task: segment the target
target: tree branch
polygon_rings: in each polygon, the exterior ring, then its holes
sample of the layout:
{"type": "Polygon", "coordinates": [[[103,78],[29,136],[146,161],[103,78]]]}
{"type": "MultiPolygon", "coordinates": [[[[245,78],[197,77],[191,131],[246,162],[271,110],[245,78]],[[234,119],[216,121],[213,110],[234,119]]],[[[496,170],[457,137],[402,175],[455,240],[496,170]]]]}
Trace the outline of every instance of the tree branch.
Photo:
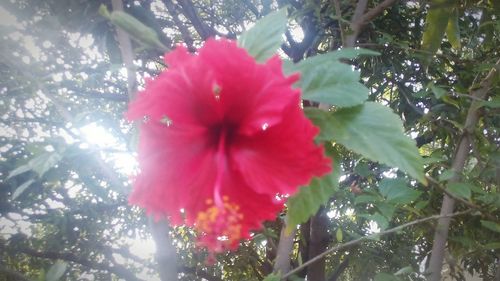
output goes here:
{"type": "Polygon", "coordinates": [[[394,4],[398,0],[385,0],[367,12],[368,13],[363,14],[366,9],[368,0],[359,0],[356,7],[355,11],[350,23],[351,34],[347,35],[344,43],[344,47],[354,47],[358,36],[361,32],[365,25],[366,25],[374,19],[385,10],[394,4]]]}
{"type": "MultiPolygon", "coordinates": [[[[430,261],[427,271],[429,275],[428,281],[437,281],[441,280],[441,272],[451,219],[447,215],[453,212],[456,200],[445,193],[440,213],[443,217],[439,219],[436,227],[430,261]]],[[[470,138],[473,134],[477,123],[479,119],[479,101],[473,100],[469,108],[466,119],[462,135],[460,138],[452,163],[451,169],[454,173],[452,178],[447,182],[452,183],[460,182],[460,175],[464,168],[470,149],[470,138]]],[[[500,58],[487,75],[480,83],[478,87],[472,86],[470,90],[470,95],[480,99],[484,99],[491,88],[495,76],[500,68],[500,58]]]]}
{"type": "Polygon", "coordinates": [[[0,248],[6,251],[16,253],[21,253],[26,254],[33,257],[44,258],[54,260],[58,260],[58,259],[76,263],[89,268],[99,270],[106,271],[116,275],[117,277],[122,278],[128,281],[144,281],[136,277],[135,274],[130,271],[123,266],[118,264],[109,265],[102,263],[94,262],[81,257],[79,257],[72,253],[65,253],[46,251],[38,251],[33,249],[27,248],[22,248],[10,249],[0,244],[0,248]]]}
{"type": "Polygon", "coordinates": [[[196,50],[193,45],[194,41],[188,29],[180,19],[179,16],[179,12],[175,4],[170,0],[164,0],[161,2],[163,2],[172,18],[176,26],[179,30],[181,34],[184,41],[188,47],[189,50],[193,52],[196,50]]]}
{"type": "Polygon", "coordinates": [[[255,5],[252,4],[251,1],[247,0],[242,0],[242,1],[250,10],[257,18],[260,18],[260,14],[258,10],[255,6],[255,5]]]}
{"type": "Polygon", "coordinates": [[[341,40],[343,46],[345,41],[344,29],[342,19],[342,13],[340,4],[339,0],[333,0],[333,3],[336,15],[339,28],[340,32],[341,40]]]}
{"type": "MultiPolygon", "coordinates": [[[[309,257],[316,257],[327,249],[329,243],[328,226],[329,219],[326,215],[325,207],[321,207],[315,215],[311,218],[310,222],[311,226],[310,229],[309,252],[309,257]]],[[[325,281],[326,276],[325,273],[325,259],[321,258],[316,262],[312,264],[307,267],[307,279],[311,281],[325,281]]]]}
{"type": "Polygon", "coordinates": [[[295,227],[287,236],[286,229],[286,224],[283,224],[281,231],[280,238],[277,251],[277,254],[274,266],[273,271],[280,274],[287,274],[290,270],[290,256],[292,252],[296,231],[295,227]]]}
{"type": "Polygon", "coordinates": [[[154,240],[156,245],[156,259],[158,263],[159,268],[158,268],[161,280],[164,281],[172,281],[178,279],[177,268],[177,256],[175,248],[172,245],[172,241],[170,238],[169,233],[170,227],[167,221],[164,219],[157,221],[150,217],[149,219],[150,229],[154,240]]]}
{"type": "Polygon", "coordinates": [[[365,236],[359,238],[336,246],[332,248],[327,250],[320,254],[314,257],[309,260],[281,277],[281,280],[286,280],[286,278],[300,271],[304,268],[322,259],[327,255],[334,252],[338,251],[347,247],[359,244],[365,241],[374,239],[384,235],[397,232],[405,228],[418,224],[438,219],[445,217],[449,217],[449,218],[470,213],[470,212],[474,210],[468,209],[469,210],[449,214],[445,215],[435,215],[428,217],[409,222],[399,226],[377,233],[365,236]]]}
{"type": "Polygon", "coordinates": [[[349,258],[345,258],[335,270],[332,274],[328,279],[327,281],[337,281],[338,279],[345,270],[346,269],[348,268],[349,264],[349,258]]]}
{"type": "Polygon", "coordinates": [[[206,40],[210,37],[215,36],[216,34],[215,30],[214,30],[204,23],[202,22],[197,13],[191,0],[181,0],[183,1],[178,1],[178,2],[181,7],[183,11],[184,16],[190,20],[193,26],[202,39],[202,40],[206,40]]]}

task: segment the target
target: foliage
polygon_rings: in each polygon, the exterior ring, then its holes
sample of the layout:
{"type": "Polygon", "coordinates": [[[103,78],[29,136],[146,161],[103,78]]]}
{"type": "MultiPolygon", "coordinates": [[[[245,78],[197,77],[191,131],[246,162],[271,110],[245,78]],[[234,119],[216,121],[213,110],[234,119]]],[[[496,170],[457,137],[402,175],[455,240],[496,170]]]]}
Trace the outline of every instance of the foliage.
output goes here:
{"type": "MultiPolygon", "coordinates": [[[[499,274],[500,239],[498,235],[500,224],[499,77],[495,75],[484,99],[476,100],[470,95],[494,66],[499,56],[500,11],[497,1],[400,1],[370,19],[358,35],[355,45],[364,49],[343,49],[345,38],[350,36],[357,1],[186,0],[124,1],[126,13],[142,24],[131,24],[132,35],[135,58],[133,67],[124,67],[115,27],[123,18],[111,22],[98,12],[102,4],[112,11],[111,0],[30,1],[19,0],[1,2],[0,43],[1,86],[0,119],[0,281],[13,280],[19,275],[35,280],[158,280],[160,271],[152,252],[145,249],[153,242],[147,216],[127,203],[131,175],[136,172],[133,157],[135,128],[123,119],[129,97],[127,90],[131,77],[137,80],[140,89],[148,77],[153,77],[165,67],[161,57],[163,49],[184,43],[193,52],[207,37],[222,36],[235,39],[262,61],[276,51],[286,60],[285,73],[301,72],[301,79],[295,86],[303,88],[304,106],[308,115],[322,130],[316,141],[334,144],[334,173],[303,187],[298,195],[289,199],[286,221],[297,228],[289,262],[294,269],[332,246],[439,213],[444,192],[456,198],[456,210],[475,210],[453,218],[449,234],[446,263],[450,277],[461,281],[471,274],[489,281],[499,274]],[[458,182],[451,168],[461,138],[469,138],[471,146],[458,182]],[[471,131],[464,130],[470,108],[477,109],[478,122],[471,131]],[[150,44],[138,39],[149,35],[150,44]]],[[[432,248],[435,222],[426,222],[328,254],[324,261],[304,267],[292,278],[316,281],[318,272],[327,277],[322,280],[425,280],[423,268],[432,248]]],[[[278,279],[272,274],[284,221],[281,217],[265,224],[264,230],[241,244],[237,251],[218,255],[214,265],[206,264],[207,253],[195,246],[195,232],[187,227],[177,227],[169,232],[178,253],[179,280],[249,280],[278,279]]],[[[368,12],[376,9],[382,1],[368,1],[368,12]]]]}

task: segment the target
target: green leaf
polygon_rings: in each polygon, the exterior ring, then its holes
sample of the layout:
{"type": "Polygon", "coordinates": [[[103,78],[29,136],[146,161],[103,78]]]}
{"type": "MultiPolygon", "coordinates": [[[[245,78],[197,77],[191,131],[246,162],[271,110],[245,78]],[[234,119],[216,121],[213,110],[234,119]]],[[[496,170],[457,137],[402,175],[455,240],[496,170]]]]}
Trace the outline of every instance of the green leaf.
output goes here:
{"type": "Polygon", "coordinates": [[[363,217],[369,220],[376,222],[378,226],[381,230],[385,230],[388,226],[389,225],[389,221],[386,217],[381,214],[377,212],[378,213],[370,214],[366,214],[360,215],[358,216],[363,217]]]}
{"type": "Polygon", "coordinates": [[[35,180],[33,179],[31,179],[25,182],[21,185],[17,187],[15,191],[14,191],[12,195],[12,199],[14,200],[22,194],[35,180]]]}
{"type": "Polygon", "coordinates": [[[361,49],[348,48],[339,50],[313,56],[303,60],[296,64],[286,60],[283,67],[286,74],[291,74],[295,72],[307,72],[312,70],[320,65],[325,65],[339,63],[341,59],[353,59],[361,55],[374,56],[380,55],[380,53],[371,50],[365,49],[361,49]]]}
{"type": "Polygon", "coordinates": [[[125,12],[121,11],[114,11],[110,13],[109,12],[103,3],[99,9],[99,13],[103,16],[107,18],[115,25],[123,30],[127,33],[138,43],[146,47],[156,48],[163,51],[167,51],[168,49],[160,40],[158,35],[155,30],[151,28],[144,24],[133,16],[125,12]]]}
{"type": "Polygon", "coordinates": [[[354,58],[360,55],[378,55],[379,53],[364,49],[345,49],[337,51],[318,55],[306,59],[294,65],[292,64],[285,65],[286,73],[301,72],[301,79],[295,85],[301,87],[303,98],[309,100],[341,107],[347,107],[361,104],[368,98],[369,91],[364,85],[360,83],[360,75],[358,71],[354,70],[352,66],[340,62],[339,59],[347,59],[354,58]]]}
{"type": "Polygon", "coordinates": [[[281,45],[283,41],[283,35],[285,32],[287,25],[286,9],[281,9],[281,10],[271,13],[258,21],[252,28],[242,33],[238,40],[238,45],[244,48],[258,61],[264,61],[276,53],[276,51],[281,45]]]}
{"type": "Polygon", "coordinates": [[[62,158],[61,154],[57,152],[45,152],[40,155],[32,159],[26,164],[18,167],[9,173],[8,179],[28,171],[33,170],[41,177],[50,169],[56,165],[62,158]]]}
{"type": "Polygon", "coordinates": [[[301,67],[307,66],[309,67],[313,67],[316,65],[321,64],[325,62],[336,62],[342,59],[352,59],[356,58],[360,56],[379,56],[380,53],[372,50],[359,48],[353,49],[355,48],[345,48],[347,49],[342,49],[322,54],[316,55],[300,62],[301,67]]]}
{"type": "Polygon", "coordinates": [[[486,244],[484,246],[485,249],[500,249],[500,242],[494,242],[486,244]]]}
{"type": "Polygon", "coordinates": [[[376,206],[376,207],[382,215],[383,215],[388,219],[390,220],[394,214],[396,208],[392,202],[380,202],[374,205],[376,206]]]}
{"type": "Polygon", "coordinates": [[[458,8],[454,7],[449,17],[446,29],[446,35],[448,39],[448,40],[454,49],[459,50],[460,50],[461,47],[460,36],[459,21],[458,8]]]}
{"type": "Polygon", "coordinates": [[[491,221],[481,220],[481,225],[486,228],[490,230],[495,232],[499,232],[500,234],[500,224],[491,221]]]}
{"type": "Polygon", "coordinates": [[[372,195],[366,194],[361,194],[363,195],[356,196],[354,201],[357,206],[357,204],[370,203],[380,201],[380,198],[377,197],[372,195]]]}
{"type": "Polygon", "coordinates": [[[357,174],[363,177],[367,177],[372,174],[371,170],[370,170],[368,165],[369,164],[361,162],[363,163],[359,163],[355,166],[354,171],[357,174]]]}
{"type": "Polygon", "coordinates": [[[404,267],[399,270],[395,273],[393,274],[397,276],[402,275],[406,275],[414,272],[414,271],[411,265],[404,267]]]}
{"type": "Polygon", "coordinates": [[[455,196],[464,198],[469,199],[471,198],[471,188],[469,184],[465,183],[449,183],[446,190],[455,196]]]}
{"type": "Polygon", "coordinates": [[[332,113],[314,109],[309,109],[305,112],[311,120],[321,129],[318,139],[324,141],[328,141],[332,140],[343,145],[347,148],[368,158],[400,169],[406,172],[424,184],[427,182],[423,171],[423,161],[419,154],[414,140],[404,134],[402,123],[399,117],[392,112],[390,108],[384,106],[373,102],[368,102],[363,105],[350,108],[343,108],[332,113]]]}
{"type": "Polygon", "coordinates": [[[422,50],[428,52],[428,58],[432,57],[436,52],[439,48],[442,40],[445,34],[446,29],[451,14],[450,7],[450,0],[431,0],[430,3],[430,8],[426,16],[425,25],[422,42],[422,50]]]}
{"type": "Polygon", "coordinates": [[[375,276],[374,281],[399,281],[400,279],[394,275],[392,274],[386,273],[380,272],[382,273],[379,273],[375,276]]]}
{"type": "Polygon", "coordinates": [[[68,265],[66,262],[59,260],[53,264],[46,274],[46,276],[45,280],[48,281],[58,281],[64,274],[66,270],[68,265]]]}
{"type": "Polygon", "coordinates": [[[367,98],[369,94],[369,89],[359,82],[360,78],[359,72],[352,69],[352,66],[338,62],[336,63],[326,63],[318,66],[308,71],[302,71],[299,85],[302,91],[302,98],[308,100],[343,107],[355,106],[363,103],[367,98]]]}
{"type": "Polygon", "coordinates": [[[28,162],[27,164],[22,165],[11,171],[8,176],[7,179],[14,177],[18,175],[26,172],[32,170],[32,167],[31,167],[28,162]]]}
{"type": "Polygon", "coordinates": [[[30,161],[29,163],[33,170],[34,171],[41,177],[50,169],[54,167],[62,158],[62,155],[57,152],[47,152],[31,160],[30,161]]]}
{"type": "Polygon", "coordinates": [[[266,276],[263,280],[264,281],[280,281],[281,279],[280,275],[273,273],[269,274],[271,275],[266,276]]]}
{"type": "Polygon", "coordinates": [[[343,233],[341,228],[338,228],[336,232],[336,238],[337,242],[341,243],[343,240],[343,233]]]}
{"type": "Polygon", "coordinates": [[[488,107],[491,108],[500,108],[500,96],[495,96],[490,99],[492,100],[487,101],[483,101],[479,104],[482,106],[488,107]]]}
{"type": "Polygon", "coordinates": [[[293,281],[305,281],[305,279],[298,276],[294,274],[290,276],[289,275],[288,280],[293,281]]]}
{"type": "Polygon", "coordinates": [[[421,192],[408,187],[408,185],[406,181],[402,179],[383,179],[379,185],[379,190],[382,195],[389,201],[396,204],[407,204],[415,200],[420,196],[421,192]]]}
{"type": "Polygon", "coordinates": [[[436,85],[432,82],[431,81],[428,85],[428,87],[434,94],[437,99],[441,99],[442,97],[447,95],[447,91],[445,90],[441,87],[436,85]]]}
{"type": "Polygon", "coordinates": [[[310,216],[314,215],[322,205],[326,203],[338,187],[339,183],[339,178],[341,174],[340,157],[333,148],[327,146],[327,154],[333,158],[333,168],[331,173],[321,178],[314,178],[309,186],[301,187],[298,193],[288,199],[287,203],[288,211],[286,221],[287,219],[287,231],[289,231],[297,225],[302,223],[308,220],[310,216]]]}
{"type": "Polygon", "coordinates": [[[429,201],[420,201],[416,203],[414,207],[416,208],[414,209],[421,210],[425,208],[429,205],[429,201]]]}
{"type": "Polygon", "coordinates": [[[439,176],[439,181],[445,181],[449,180],[455,176],[455,172],[453,170],[447,169],[448,170],[444,170],[439,176]]]}

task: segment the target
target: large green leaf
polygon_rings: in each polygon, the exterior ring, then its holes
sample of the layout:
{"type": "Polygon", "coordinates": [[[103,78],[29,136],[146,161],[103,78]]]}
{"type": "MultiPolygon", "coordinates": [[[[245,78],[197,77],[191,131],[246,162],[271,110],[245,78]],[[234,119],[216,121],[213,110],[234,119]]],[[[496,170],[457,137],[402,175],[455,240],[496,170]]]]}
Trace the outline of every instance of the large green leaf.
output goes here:
{"type": "Polygon", "coordinates": [[[28,171],[33,170],[41,177],[50,169],[56,165],[62,158],[61,154],[57,152],[45,152],[40,155],[30,160],[28,163],[18,167],[10,172],[8,178],[11,178],[18,175],[28,171]]]}
{"type": "Polygon", "coordinates": [[[447,186],[447,191],[456,196],[468,199],[472,198],[471,197],[471,187],[469,184],[465,183],[449,183],[447,186]]]}
{"type": "Polygon", "coordinates": [[[380,272],[382,273],[379,273],[375,276],[374,281],[400,281],[400,279],[396,276],[393,274],[386,273],[380,272]]]}
{"type": "Polygon", "coordinates": [[[307,71],[302,71],[300,86],[302,90],[302,98],[308,100],[324,103],[341,107],[347,107],[362,104],[367,98],[369,94],[369,89],[359,82],[360,78],[360,74],[349,65],[338,62],[336,63],[325,63],[318,66],[307,71]]]}
{"type": "Polygon", "coordinates": [[[284,40],[283,35],[285,32],[287,25],[286,9],[282,9],[268,15],[260,20],[250,29],[241,34],[241,35],[238,39],[238,45],[246,49],[257,61],[264,61],[276,53],[276,50],[280,47],[284,40]]]}
{"type": "Polygon", "coordinates": [[[481,225],[486,228],[492,231],[500,233],[500,224],[495,222],[483,220],[481,220],[481,225]]]}
{"type": "Polygon", "coordinates": [[[369,91],[364,85],[360,83],[360,77],[359,72],[355,70],[349,65],[340,62],[339,59],[349,59],[354,58],[360,55],[378,55],[378,53],[370,50],[362,49],[345,49],[329,53],[317,55],[304,60],[296,64],[289,64],[285,66],[285,72],[289,73],[296,72],[301,72],[301,79],[295,84],[302,89],[303,98],[309,100],[333,105],[341,107],[347,107],[357,105],[363,103],[368,96],[369,91]]]}
{"type": "Polygon", "coordinates": [[[21,185],[17,187],[15,191],[14,191],[12,195],[12,199],[14,200],[22,194],[35,180],[33,179],[31,179],[25,182],[21,185]]]}
{"type": "Polygon", "coordinates": [[[290,230],[299,224],[307,221],[309,217],[315,214],[323,204],[327,203],[327,202],[339,185],[338,181],[341,174],[340,159],[337,153],[332,148],[328,148],[327,152],[333,160],[333,167],[331,173],[321,178],[314,178],[311,182],[309,186],[302,187],[298,193],[288,199],[287,205],[288,209],[287,218],[287,229],[290,230]]]}
{"type": "Polygon", "coordinates": [[[420,196],[421,192],[420,192],[409,187],[407,183],[404,179],[383,179],[379,185],[379,190],[382,195],[390,202],[396,204],[407,204],[415,200],[420,196]]]}
{"type": "Polygon", "coordinates": [[[269,274],[271,275],[266,276],[263,280],[264,281],[280,281],[281,279],[280,275],[273,273],[269,274]]]}
{"type": "Polygon", "coordinates": [[[435,54],[438,49],[445,34],[449,19],[453,9],[450,9],[452,4],[452,0],[431,0],[430,3],[430,7],[426,17],[424,30],[422,42],[422,50],[428,52],[429,57],[435,54]]]}
{"type": "Polygon", "coordinates": [[[345,48],[347,49],[343,49],[326,53],[313,56],[301,61],[295,65],[302,70],[316,67],[318,65],[328,63],[335,63],[342,59],[353,59],[363,55],[370,56],[377,56],[381,53],[367,49],[358,48],[360,49],[349,48],[345,48]]]}
{"type": "Polygon", "coordinates": [[[368,102],[362,105],[350,108],[343,108],[332,113],[314,109],[310,109],[306,110],[307,115],[315,124],[321,128],[318,140],[328,141],[332,140],[343,145],[349,149],[366,157],[371,160],[380,162],[400,169],[406,172],[421,182],[426,183],[425,176],[423,172],[423,160],[419,154],[414,140],[404,134],[402,123],[399,117],[391,111],[391,109],[380,104],[372,102],[368,102]]]}
{"type": "Polygon", "coordinates": [[[99,9],[101,15],[108,18],[112,23],[126,32],[137,42],[145,47],[149,47],[158,49],[164,51],[168,51],[168,49],[160,40],[158,35],[155,30],[144,24],[133,16],[125,12],[121,11],[115,11],[109,12],[103,3],[99,9]]]}
{"type": "Polygon", "coordinates": [[[47,281],[58,281],[64,274],[66,270],[68,265],[66,262],[59,260],[53,264],[46,274],[45,279],[47,281]]]}
{"type": "Polygon", "coordinates": [[[459,50],[460,50],[461,47],[460,36],[459,21],[458,8],[455,7],[449,17],[446,29],[446,35],[448,40],[454,49],[459,50]]]}

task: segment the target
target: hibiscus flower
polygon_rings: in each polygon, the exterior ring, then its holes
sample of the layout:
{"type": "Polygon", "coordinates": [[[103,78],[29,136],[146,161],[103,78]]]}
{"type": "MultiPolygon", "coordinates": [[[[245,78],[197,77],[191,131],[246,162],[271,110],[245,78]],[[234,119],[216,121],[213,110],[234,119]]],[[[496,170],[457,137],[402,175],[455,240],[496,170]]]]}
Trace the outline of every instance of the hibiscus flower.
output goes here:
{"type": "Polygon", "coordinates": [[[164,57],[169,68],[147,84],[144,90],[130,106],[126,116],[132,120],[147,120],[141,123],[138,154],[141,171],[135,180],[130,202],[146,209],[148,213],[158,216],[168,216],[173,225],[185,223],[198,229],[200,243],[216,253],[236,248],[241,239],[250,238],[250,231],[260,229],[264,220],[273,220],[284,205],[283,196],[295,194],[300,186],[307,185],[313,176],[322,176],[330,171],[330,160],[324,156],[323,148],[313,142],[313,138],[319,131],[305,116],[300,106],[300,90],[291,88],[300,75],[283,76],[281,59],[277,56],[260,65],[243,49],[238,47],[234,41],[209,39],[197,54],[191,54],[181,45],[164,57]]]}

